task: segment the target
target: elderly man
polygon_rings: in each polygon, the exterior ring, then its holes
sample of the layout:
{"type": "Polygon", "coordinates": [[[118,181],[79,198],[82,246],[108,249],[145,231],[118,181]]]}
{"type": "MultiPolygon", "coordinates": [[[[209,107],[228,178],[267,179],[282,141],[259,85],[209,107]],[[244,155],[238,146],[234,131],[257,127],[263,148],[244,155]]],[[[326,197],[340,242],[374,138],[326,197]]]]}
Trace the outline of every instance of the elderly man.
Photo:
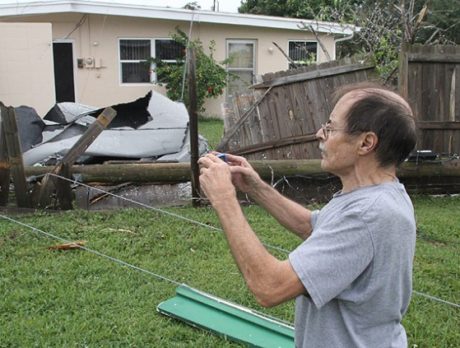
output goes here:
{"type": "Polygon", "coordinates": [[[343,187],[320,211],[311,211],[283,196],[260,178],[247,161],[239,156],[227,155],[227,164],[212,153],[200,158],[201,173],[200,178],[201,187],[218,215],[234,258],[250,290],[262,306],[274,306],[296,297],[295,324],[296,347],[407,347],[407,337],[401,321],[408,307],[412,289],[412,268],[415,245],[415,223],[413,207],[404,187],[396,178],[396,167],[405,159],[415,146],[416,134],[411,108],[405,100],[395,93],[375,85],[355,85],[341,90],[336,104],[327,123],[318,130],[317,135],[322,156],[321,166],[326,171],[339,176],[343,187]],[[246,193],[273,216],[286,228],[299,236],[303,241],[289,256],[288,260],[278,260],[267,251],[249,225],[238,203],[236,189],[246,193]]]}

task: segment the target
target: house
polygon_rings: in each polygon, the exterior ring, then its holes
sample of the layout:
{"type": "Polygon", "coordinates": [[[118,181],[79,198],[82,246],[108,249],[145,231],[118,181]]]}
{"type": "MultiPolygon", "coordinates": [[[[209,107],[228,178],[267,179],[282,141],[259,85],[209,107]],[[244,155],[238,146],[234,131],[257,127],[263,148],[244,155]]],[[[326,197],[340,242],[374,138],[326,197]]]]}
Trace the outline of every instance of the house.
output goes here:
{"type": "MultiPolygon", "coordinates": [[[[225,93],[228,98],[237,90],[253,83],[257,75],[289,69],[289,62],[285,55],[294,61],[303,61],[310,58],[319,62],[335,59],[336,41],[349,39],[353,35],[354,27],[325,22],[303,20],[308,30],[299,29],[301,21],[297,19],[149,6],[139,0],[66,0],[17,2],[12,0],[10,4],[0,3],[0,43],[2,50],[0,57],[0,100],[9,105],[28,104],[43,113],[56,102],[71,101],[98,107],[135,100],[152,89],[165,92],[158,84],[154,66],[146,67],[145,59],[156,57],[173,64],[182,51],[171,38],[177,27],[195,39],[199,38],[206,48],[213,39],[216,50],[214,56],[217,61],[221,61],[232,55],[233,61],[225,68],[241,78],[231,82],[225,93]]],[[[225,96],[211,100],[205,104],[208,115],[219,115],[225,96]]]]}

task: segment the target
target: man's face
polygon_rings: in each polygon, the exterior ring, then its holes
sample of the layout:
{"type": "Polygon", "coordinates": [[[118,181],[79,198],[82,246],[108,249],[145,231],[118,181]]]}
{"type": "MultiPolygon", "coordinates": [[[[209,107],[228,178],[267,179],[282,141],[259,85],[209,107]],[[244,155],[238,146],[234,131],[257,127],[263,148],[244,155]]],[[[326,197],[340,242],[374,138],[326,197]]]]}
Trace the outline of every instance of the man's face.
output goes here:
{"type": "Polygon", "coordinates": [[[351,93],[347,93],[338,101],[331,114],[328,122],[323,129],[319,129],[316,135],[320,142],[319,146],[321,151],[322,158],[321,165],[322,169],[326,171],[334,174],[340,177],[345,176],[354,170],[354,165],[358,158],[357,151],[359,147],[359,136],[351,135],[345,132],[346,126],[345,115],[349,109],[356,100],[356,96],[351,93]]]}

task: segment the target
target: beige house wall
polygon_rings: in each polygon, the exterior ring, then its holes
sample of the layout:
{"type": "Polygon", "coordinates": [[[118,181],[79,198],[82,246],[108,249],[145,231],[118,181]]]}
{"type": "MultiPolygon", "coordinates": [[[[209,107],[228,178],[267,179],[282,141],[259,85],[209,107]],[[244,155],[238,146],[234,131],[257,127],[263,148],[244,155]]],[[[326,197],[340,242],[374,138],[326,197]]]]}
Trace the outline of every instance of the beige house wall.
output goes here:
{"type": "Polygon", "coordinates": [[[54,105],[55,101],[54,75],[52,45],[52,28],[50,23],[0,23],[0,45],[1,49],[0,60],[0,99],[6,106],[15,106],[26,105],[34,107],[42,117],[54,105]]]}
{"type": "MultiPolygon", "coordinates": [[[[169,38],[175,31],[176,26],[185,32],[189,33],[190,23],[177,21],[117,16],[89,15],[84,23],[76,29],[76,24],[81,20],[82,14],[70,14],[40,15],[25,17],[23,21],[48,22],[52,23],[53,29],[53,40],[57,41],[65,39],[74,42],[74,57],[79,58],[93,58],[96,63],[93,67],[77,68],[75,61],[75,79],[76,101],[85,104],[101,107],[117,103],[131,101],[146,94],[151,88],[164,92],[164,88],[154,84],[120,84],[119,38],[169,38]]],[[[206,48],[213,39],[216,44],[215,59],[222,62],[226,57],[227,39],[251,39],[256,41],[256,74],[260,75],[269,72],[288,69],[288,62],[272,42],[276,42],[280,47],[287,51],[289,40],[309,40],[316,41],[312,33],[300,31],[201,23],[197,17],[193,24],[192,37],[201,39],[206,48]]],[[[206,114],[220,116],[223,97],[210,100],[205,104],[206,114]]],[[[321,39],[333,59],[335,55],[335,44],[334,37],[322,34],[321,39]]],[[[318,61],[325,61],[325,55],[318,44],[318,61]]],[[[15,21],[23,18],[16,16],[15,21]]]]}

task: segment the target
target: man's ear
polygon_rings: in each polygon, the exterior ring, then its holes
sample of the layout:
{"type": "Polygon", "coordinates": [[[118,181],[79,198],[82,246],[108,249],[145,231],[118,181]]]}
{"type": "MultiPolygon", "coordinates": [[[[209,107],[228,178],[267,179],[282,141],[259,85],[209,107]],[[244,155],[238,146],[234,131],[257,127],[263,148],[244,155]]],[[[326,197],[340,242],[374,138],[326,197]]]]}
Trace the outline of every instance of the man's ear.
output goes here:
{"type": "Polygon", "coordinates": [[[367,132],[362,134],[361,140],[359,148],[359,154],[364,155],[366,155],[373,151],[376,147],[378,143],[378,139],[377,135],[373,132],[367,132]]]}

